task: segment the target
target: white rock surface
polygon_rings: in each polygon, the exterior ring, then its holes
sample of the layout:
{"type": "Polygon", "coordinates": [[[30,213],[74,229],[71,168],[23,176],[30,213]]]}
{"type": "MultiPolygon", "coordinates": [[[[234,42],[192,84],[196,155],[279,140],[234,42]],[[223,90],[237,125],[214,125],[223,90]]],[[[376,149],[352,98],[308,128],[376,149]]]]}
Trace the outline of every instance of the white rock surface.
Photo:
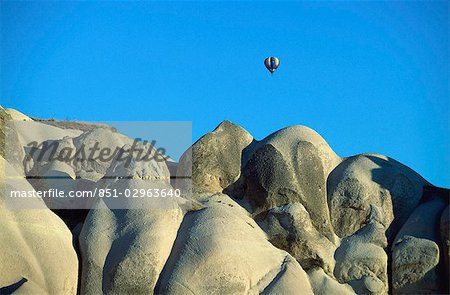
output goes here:
{"type": "Polygon", "coordinates": [[[87,151],[84,157],[80,153],[78,157],[79,161],[76,161],[75,167],[75,171],[78,176],[84,179],[89,179],[95,181],[103,177],[110,166],[112,161],[112,156],[115,151],[124,147],[125,146],[131,146],[133,141],[126,136],[103,128],[97,128],[85,132],[77,137],[73,138],[73,143],[77,150],[77,151],[82,150],[87,151]],[[111,161],[105,161],[98,158],[100,152],[96,152],[93,157],[89,157],[90,150],[96,148],[99,150],[104,150],[109,149],[110,153],[103,158],[111,158],[111,161]],[[83,158],[88,160],[82,161],[83,158]]]}
{"type": "MultiPolygon", "coordinates": [[[[180,163],[170,163],[170,172],[166,162],[119,161],[114,157],[106,161],[77,162],[67,161],[31,160],[23,167],[23,148],[31,141],[58,142],[58,152],[67,147],[77,151],[94,147],[128,151],[133,141],[112,128],[80,122],[30,121],[26,115],[0,107],[0,156],[9,152],[12,156],[8,164],[0,157],[0,181],[18,189],[31,190],[30,182],[37,189],[108,189],[122,192],[126,190],[171,189],[174,184],[183,186],[190,181],[173,181],[169,175],[192,175],[193,201],[184,196],[175,198],[99,198],[91,200],[95,205],[86,218],[86,211],[55,211],[71,228],[77,244],[73,247],[71,233],[61,219],[50,211],[41,199],[20,200],[12,204],[34,206],[40,209],[11,210],[7,207],[5,191],[0,189],[0,284],[0,293],[16,285],[18,294],[76,294],[78,282],[81,294],[384,294],[391,290],[395,293],[449,293],[444,283],[448,275],[449,237],[448,190],[434,187],[412,170],[390,158],[374,154],[364,154],[341,159],[316,132],[304,126],[287,127],[257,142],[247,131],[227,120],[196,142],[185,154],[180,163]],[[24,174],[37,176],[66,177],[64,181],[48,179],[24,180],[24,174]],[[74,248],[80,251],[81,271],[78,275],[78,261],[74,248]],[[14,139],[5,145],[6,131],[14,139]],[[14,123],[13,127],[5,127],[6,121],[14,123]]],[[[151,149],[137,144],[147,152],[151,149]]]]}
{"type": "Polygon", "coordinates": [[[12,120],[17,121],[33,121],[31,118],[18,111],[14,109],[9,108],[5,108],[5,111],[11,116],[12,120]]]}
{"type": "Polygon", "coordinates": [[[431,240],[418,238],[410,236],[404,236],[401,240],[397,240],[396,244],[393,245],[392,256],[392,281],[394,294],[408,294],[415,293],[420,294],[425,293],[432,294],[439,290],[439,281],[435,269],[439,261],[439,248],[437,244],[431,240]]]}
{"type": "Polygon", "coordinates": [[[287,253],[276,248],[268,242],[264,233],[258,226],[238,204],[225,195],[216,195],[208,199],[201,210],[187,213],[180,228],[170,256],[165,266],[158,283],[157,293],[172,294],[257,294],[264,292],[271,294],[285,294],[294,288],[301,291],[305,294],[313,294],[306,274],[295,260],[287,253]]]}
{"type": "Polygon", "coordinates": [[[442,272],[437,269],[440,258],[440,251],[439,246],[441,242],[439,231],[436,230],[436,225],[440,224],[441,217],[446,205],[445,199],[435,197],[419,205],[410,216],[397,235],[393,243],[392,250],[392,275],[393,291],[398,294],[403,293],[415,292],[420,293],[438,293],[442,287],[441,282],[445,280],[442,272]]]}
{"type": "Polygon", "coordinates": [[[311,221],[310,215],[302,204],[298,203],[292,203],[283,206],[275,207],[269,210],[266,219],[257,223],[267,232],[270,242],[278,248],[288,251],[302,266],[306,271],[316,267],[320,267],[328,273],[332,274],[334,269],[335,261],[333,256],[337,246],[331,242],[316,230],[311,221]]]}
{"type": "Polygon", "coordinates": [[[23,163],[24,155],[24,150],[19,140],[16,128],[14,126],[12,117],[0,106],[0,156],[1,156],[8,161],[10,165],[22,175],[24,175],[23,163]]]}
{"type": "Polygon", "coordinates": [[[345,295],[356,294],[352,288],[347,284],[341,284],[331,277],[324,273],[322,269],[318,268],[310,271],[308,273],[309,278],[313,291],[315,295],[326,295],[330,294],[345,295]]]}
{"type": "Polygon", "coordinates": [[[317,230],[333,243],[337,241],[332,229],[327,203],[326,188],[326,179],[331,169],[340,162],[340,158],[334,153],[328,145],[315,131],[303,126],[292,126],[274,133],[260,142],[254,143],[244,155],[245,160],[243,163],[244,195],[251,205],[254,215],[262,214],[274,207],[296,202],[300,203],[305,207],[311,218],[312,223],[317,230]]]}
{"type": "Polygon", "coordinates": [[[419,175],[407,167],[392,159],[381,155],[371,154],[362,154],[347,159],[334,170],[330,175],[327,182],[328,204],[330,208],[331,220],[337,235],[341,237],[349,236],[362,227],[370,209],[371,204],[378,206],[381,210],[383,217],[382,223],[387,228],[391,226],[387,236],[393,238],[402,225],[418,204],[422,194],[422,187],[428,183],[419,175]]]}
{"type": "Polygon", "coordinates": [[[290,155],[294,156],[296,145],[300,142],[303,141],[311,143],[317,150],[324,169],[325,175],[327,175],[341,162],[341,158],[335,153],[324,139],[314,130],[308,127],[300,125],[296,125],[294,126],[286,127],[266,137],[260,144],[270,144],[277,148],[280,152],[288,157],[290,155]]]}
{"type": "Polygon", "coordinates": [[[95,209],[90,212],[79,236],[82,259],[81,294],[148,294],[152,293],[157,280],[168,257],[175,239],[179,225],[183,217],[181,209],[161,209],[141,210],[137,209],[125,210],[111,210],[100,200],[95,209]]]}
{"type": "MultiPolygon", "coordinates": [[[[18,282],[23,278],[27,280],[17,290],[17,294],[76,294],[78,274],[78,259],[72,244],[72,236],[69,230],[62,220],[49,210],[40,199],[25,199],[27,203],[33,202],[35,209],[9,209],[6,205],[6,198],[10,197],[5,195],[5,191],[0,189],[0,214],[1,218],[0,227],[0,272],[0,288],[10,286],[18,282]]],[[[1,175],[1,185],[8,185],[11,189],[29,191],[33,189],[25,179],[8,179],[5,184],[5,176],[1,175]]],[[[0,156],[0,170],[2,175],[5,167],[10,165],[0,156]]]]}
{"type": "Polygon", "coordinates": [[[387,245],[387,240],[384,234],[385,228],[382,223],[383,217],[380,208],[371,204],[370,212],[366,219],[366,225],[351,236],[343,239],[341,245],[335,252],[336,266],[334,270],[334,274],[338,281],[342,283],[348,283],[359,294],[387,294],[388,290],[388,258],[384,250],[387,245]]]}
{"type": "MultiPolygon", "coordinates": [[[[180,224],[183,217],[183,212],[178,205],[177,199],[163,198],[127,198],[123,196],[116,198],[110,198],[98,199],[94,210],[91,210],[85,222],[79,238],[82,260],[81,294],[148,294],[153,292],[155,285],[172,247],[180,224]]],[[[115,189],[120,193],[125,194],[125,190],[133,190],[161,188],[170,189],[168,169],[164,163],[133,161],[127,165],[123,162],[115,162],[105,171],[105,175],[115,175],[130,176],[130,179],[104,179],[97,184],[99,188],[115,189]]]]}
{"type": "MultiPolygon", "coordinates": [[[[228,121],[224,121],[211,132],[202,137],[182,156],[178,169],[177,174],[181,176],[192,176],[192,181],[194,193],[216,193],[221,192],[239,179],[241,171],[241,161],[243,150],[252,142],[253,138],[247,131],[236,125],[228,121]]],[[[183,186],[183,180],[177,180],[178,186],[183,186]]]]}
{"type": "Polygon", "coordinates": [[[18,121],[13,123],[19,135],[19,140],[22,146],[28,146],[31,142],[35,141],[39,143],[49,140],[58,140],[63,138],[67,136],[70,137],[75,137],[81,135],[82,131],[71,129],[63,129],[38,122],[34,121],[18,121]]]}

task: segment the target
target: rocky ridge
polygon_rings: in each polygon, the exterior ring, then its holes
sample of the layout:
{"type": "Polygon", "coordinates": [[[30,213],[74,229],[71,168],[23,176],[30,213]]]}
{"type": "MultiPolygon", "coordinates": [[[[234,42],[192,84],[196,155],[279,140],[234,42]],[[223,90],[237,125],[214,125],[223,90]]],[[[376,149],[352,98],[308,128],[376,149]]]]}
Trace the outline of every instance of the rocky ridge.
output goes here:
{"type": "MultiPolygon", "coordinates": [[[[153,209],[116,209],[106,201],[98,198],[89,210],[50,210],[45,202],[38,200],[40,209],[9,209],[6,205],[6,195],[0,189],[0,246],[0,292],[59,294],[187,294],[298,294],[299,290],[306,294],[361,294],[448,293],[449,253],[449,191],[432,185],[408,167],[386,156],[374,154],[364,154],[347,157],[339,157],[319,134],[305,126],[286,127],[257,142],[245,129],[225,120],[215,130],[199,139],[185,154],[178,165],[178,175],[192,175],[192,206],[186,207],[183,198],[171,200],[153,209]]],[[[55,163],[33,161],[24,166],[22,160],[25,142],[33,136],[77,149],[99,142],[107,146],[115,145],[125,149],[132,140],[110,128],[72,124],[61,126],[35,121],[17,111],[0,108],[0,164],[10,172],[1,175],[2,185],[15,185],[38,190],[55,187],[52,181],[26,181],[25,175],[65,175],[69,180],[63,185],[69,187],[74,183],[69,179],[82,179],[89,188],[101,187],[144,188],[148,179],[156,180],[161,188],[188,187],[185,179],[169,182],[173,167],[169,170],[165,162],[133,163],[125,168],[113,161],[99,163],[55,163]],[[21,128],[7,123],[16,120],[25,120],[31,127],[21,128]],[[125,180],[110,178],[119,173],[133,176],[125,180]],[[17,183],[9,181],[12,170],[21,181],[17,183]],[[14,141],[5,143],[6,135],[14,141]]]]}

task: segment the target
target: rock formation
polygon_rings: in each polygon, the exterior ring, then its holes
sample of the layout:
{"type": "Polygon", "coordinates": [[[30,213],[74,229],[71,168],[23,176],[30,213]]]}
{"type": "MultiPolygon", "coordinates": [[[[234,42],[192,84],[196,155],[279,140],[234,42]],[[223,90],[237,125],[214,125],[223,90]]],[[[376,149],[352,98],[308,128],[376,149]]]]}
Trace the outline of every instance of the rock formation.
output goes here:
{"type": "MultiPolygon", "coordinates": [[[[28,141],[58,143],[58,153],[65,149],[75,151],[99,145],[124,152],[129,150],[133,140],[109,127],[85,123],[35,120],[14,110],[0,108],[0,164],[2,188],[0,192],[0,293],[50,294],[251,294],[373,294],[448,293],[450,243],[449,234],[449,190],[435,187],[409,168],[391,158],[375,154],[364,154],[347,157],[339,157],[318,133],[302,125],[282,129],[257,142],[246,130],[228,121],[222,122],[215,130],[199,139],[180,159],[180,163],[131,161],[126,166],[115,157],[107,161],[32,159],[24,161],[28,141]],[[29,199],[15,203],[39,209],[14,209],[5,189],[14,187],[19,190],[78,189],[146,190],[150,188],[169,189],[175,187],[183,188],[183,194],[174,198],[158,198],[142,202],[131,199],[119,200],[99,198],[85,204],[90,210],[55,210],[55,201],[29,199]],[[193,177],[189,180],[181,178],[170,180],[173,174],[193,177]],[[65,181],[52,181],[61,178],[65,181]]],[[[140,145],[144,150],[153,148],[140,145]]]]}

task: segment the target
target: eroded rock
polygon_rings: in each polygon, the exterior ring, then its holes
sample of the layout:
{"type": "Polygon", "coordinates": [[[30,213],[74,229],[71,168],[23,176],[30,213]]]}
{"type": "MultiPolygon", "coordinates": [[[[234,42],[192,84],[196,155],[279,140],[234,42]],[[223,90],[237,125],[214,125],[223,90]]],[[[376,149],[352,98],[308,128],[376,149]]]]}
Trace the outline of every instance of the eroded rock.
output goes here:
{"type": "Polygon", "coordinates": [[[332,243],[324,236],[318,232],[312,224],[310,216],[304,207],[299,203],[292,203],[282,206],[273,208],[269,210],[265,219],[258,222],[267,233],[272,244],[281,249],[285,250],[295,257],[301,265],[306,271],[318,267],[324,269],[327,273],[332,274],[334,267],[334,260],[333,256],[336,246],[332,243]]]}
{"type": "Polygon", "coordinates": [[[350,284],[357,294],[387,294],[388,290],[388,259],[384,249],[387,245],[387,240],[384,234],[386,229],[382,223],[383,217],[380,208],[371,204],[369,214],[366,218],[366,225],[351,236],[343,239],[341,245],[335,252],[336,264],[334,271],[335,276],[339,282],[350,284]]]}
{"type": "Polygon", "coordinates": [[[431,240],[418,238],[410,236],[405,236],[393,245],[392,254],[392,285],[394,294],[427,293],[436,293],[439,289],[438,278],[435,269],[439,261],[439,248],[437,244],[431,240]]]}
{"type": "Polygon", "coordinates": [[[48,209],[43,201],[37,198],[28,198],[24,200],[16,200],[22,203],[23,207],[18,203],[13,204],[5,192],[11,190],[28,192],[33,190],[30,184],[23,178],[10,179],[4,184],[3,169],[13,169],[7,161],[0,157],[0,176],[2,188],[0,192],[0,249],[0,288],[11,286],[11,290],[17,288],[17,293],[26,294],[76,294],[77,290],[78,268],[78,259],[72,244],[72,237],[71,233],[62,220],[48,209]],[[8,208],[6,203],[18,206],[13,209],[8,208]],[[3,185],[8,186],[5,191],[3,185]],[[14,285],[19,282],[19,285],[14,285]]]}
{"type": "MultiPolygon", "coordinates": [[[[221,192],[239,179],[241,171],[241,161],[243,150],[252,142],[253,138],[247,131],[236,125],[228,121],[224,121],[212,132],[207,134],[202,137],[182,156],[178,170],[177,175],[184,176],[192,176],[192,186],[194,194],[221,192]]],[[[183,180],[179,180],[177,186],[183,187],[183,180]]]]}
{"type": "Polygon", "coordinates": [[[165,266],[158,283],[157,293],[170,294],[179,294],[183,293],[204,294],[244,293],[257,294],[262,292],[284,294],[293,288],[301,288],[305,294],[312,294],[306,273],[295,260],[286,252],[276,248],[268,242],[264,233],[244,209],[226,195],[216,194],[204,199],[204,208],[186,215],[180,228],[170,256],[165,266]],[[195,264],[195,271],[191,270],[195,264]]]}
{"type": "Polygon", "coordinates": [[[442,197],[438,191],[435,191],[431,188],[427,188],[427,193],[424,197],[424,202],[417,207],[411,215],[398,233],[392,246],[392,283],[394,293],[407,293],[411,292],[422,293],[435,293],[443,291],[441,288],[446,288],[441,282],[445,281],[444,271],[445,267],[439,269],[440,251],[439,246],[441,243],[441,239],[438,228],[442,214],[446,206],[446,194],[442,197]]]}
{"type": "Polygon", "coordinates": [[[305,207],[311,218],[312,223],[319,233],[327,237],[330,241],[335,242],[335,238],[330,221],[326,196],[326,178],[335,165],[339,163],[340,159],[320,136],[312,130],[303,126],[293,126],[278,131],[252,147],[252,152],[247,152],[243,175],[245,182],[245,196],[252,206],[255,214],[264,213],[272,208],[292,203],[299,202],[305,207]]]}
{"type": "Polygon", "coordinates": [[[340,237],[350,236],[363,226],[371,204],[375,205],[380,208],[383,216],[382,224],[388,229],[388,239],[393,239],[400,228],[418,204],[422,194],[422,186],[428,183],[416,173],[407,167],[392,159],[384,156],[372,154],[364,154],[346,159],[329,176],[327,185],[328,191],[328,204],[330,208],[331,220],[336,234],[340,237]]]}

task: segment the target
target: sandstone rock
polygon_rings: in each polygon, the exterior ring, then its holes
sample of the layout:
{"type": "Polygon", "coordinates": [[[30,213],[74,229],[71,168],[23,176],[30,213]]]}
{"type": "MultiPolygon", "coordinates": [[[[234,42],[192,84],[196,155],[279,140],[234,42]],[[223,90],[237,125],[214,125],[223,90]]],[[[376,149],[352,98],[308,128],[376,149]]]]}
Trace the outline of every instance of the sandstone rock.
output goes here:
{"type": "Polygon", "coordinates": [[[422,195],[422,186],[428,183],[412,170],[392,159],[380,155],[370,154],[363,154],[345,159],[330,175],[327,182],[328,202],[330,209],[331,220],[336,234],[340,237],[350,236],[363,226],[371,204],[378,206],[381,210],[384,218],[382,223],[388,230],[388,238],[392,239],[419,202],[422,195]]]}
{"type": "Polygon", "coordinates": [[[307,278],[304,271],[293,258],[287,257],[283,263],[280,271],[277,276],[260,294],[295,294],[302,290],[302,294],[314,294],[312,290],[311,285],[307,278]]]}
{"type": "Polygon", "coordinates": [[[354,234],[350,237],[345,240],[353,240],[362,243],[371,243],[378,246],[384,248],[388,246],[388,242],[385,233],[386,229],[382,222],[383,218],[380,208],[375,205],[370,205],[370,209],[368,217],[367,217],[365,226],[360,229],[354,234]]]}
{"type": "MultiPolygon", "coordinates": [[[[228,121],[224,121],[212,132],[205,135],[196,142],[181,158],[177,174],[181,176],[192,176],[192,184],[194,193],[214,193],[221,192],[226,188],[238,180],[241,172],[241,161],[243,150],[252,142],[253,138],[249,133],[240,127],[228,121]]],[[[183,179],[177,185],[182,187],[183,179]]]]}
{"type": "Polygon", "coordinates": [[[20,143],[17,132],[12,123],[12,118],[10,114],[4,109],[0,106],[0,156],[7,160],[14,169],[16,171],[21,175],[23,175],[23,168],[24,152],[23,148],[20,143]]]}
{"type": "Polygon", "coordinates": [[[170,184],[170,173],[163,156],[159,154],[155,148],[148,144],[145,145],[140,142],[136,144],[136,151],[130,152],[131,147],[127,144],[119,150],[124,153],[126,160],[121,160],[119,154],[110,161],[110,165],[106,171],[105,176],[109,177],[126,178],[148,180],[159,180],[164,181],[168,184],[170,184]],[[142,155],[149,155],[148,159],[144,159],[142,155]]]}
{"type": "MultiPolygon", "coordinates": [[[[6,190],[2,188],[0,192],[0,249],[0,288],[18,288],[16,292],[22,294],[76,294],[77,288],[78,266],[78,259],[72,244],[72,237],[70,231],[60,219],[46,207],[42,200],[34,198],[28,198],[24,200],[31,209],[10,209],[5,205],[9,196],[5,195],[6,190]]],[[[28,191],[33,189],[25,179],[10,179],[4,184],[4,175],[1,175],[2,185],[6,185],[10,189],[28,191]]],[[[5,167],[10,165],[0,156],[0,173],[4,172],[5,167]]]]}
{"type": "MultiPolygon", "coordinates": [[[[80,189],[79,182],[82,180],[76,180],[76,175],[73,162],[68,159],[75,153],[76,149],[71,138],[67,136],[60,140],[51,140],[46,142],[50,148],[44,153],[38,149],[28,154],[33,157],[25,162],[31,163],[26,168],[26,174],[35,191],[45,191],[51,189],[56,189],[67,194],[71,191],[76,191],[80,189]]],[[[50,209],[68,209],[89,208],[85,204],[89,199],[75,198],[47,198],[43,200],[50,209]]]]}
{"type": "Polygon", "coordinates": [[[291,203],[298,202],[302,204],[310,215],[312,223],[319,233],[327,237],[330,241],[334,242],[334,234],[331,227],[326,198],[326,179],[329,173],[340,160],[323,139],[315,131],[303,126],[293,126],[281,130],[252,146],[252,151],[247,153],[243,175],[245,182],[245,196],[253,207],[254,214],[263,213],[271,208],[291,203]]]}
{"type": "Polygon", "coordinates": [[[401,239],[405,236],[413,236],[419,238],[428,239],[437,242],[440,240],[439,229],[436,227],[439,223],[443,212],[446,206],[445,200],[438,198],[434,198],[432,199],[420,204],[413,212],[398,233],[394,241],[394,243],[401,239]]]}
{"type": "MultiPolygon", "coordinates": [[[[81,257],[80,294],[298,294],[388,294],[388,269],[392,278],[390,285],[393,293],[449,293],[444,269],[448,275],[449,235],[448,190],[435,188],[409,168],[385,156],[368,154],[341,159],[315,131],[303,126],[287,127],[257,142],[246,130],[225,120],[212,132],[201,138],[183,156],[180,163],[136,160],[136,154],[127,162],[118,160],[116,155],[107,161],[39,161],[35,158],[25,163],[25,175],[51,178],[32,182],[35,189],[93,190],[98,189],[146,191],[150,188],[171,189],[173,185],[189,188],[190,179],[173,181],[170,176],[193,176],[193,201],[182,197],[159,198],[96,198],[94,207],[86,217],[87,210],[54,210],[71,229],[81,257]],[[53,181],[54,176],[65,177],[65,181],[53,181]],[[386,251],[391,251],[389,263],[386,251]]],[[[19,205],[32,205],[40,209],[10,211],[4,189],[0,191],[0,263],[0,294],[17,288],[17,293],[36,294],[75,294],[77,285],[77,262],[69,229],[38,199],[17,201],[19,205]]],[[[0,154],[5,155],[4,133],[11,132],[13,141],[5,147],[11,148],[12,162],[3,165],[13,173],[13,180],[8,179],[8,185],[17,188],[32,189],[21,173],[13,171],[23,168],[23,150],[30,141],[58,143],[57,155],[65,148],[75,151],[107,148],[127,152],[133,144],[132,140],[111,128],[91,124],[51,121],[47,124],[28,120],[24,114],[14,113],[16,120],[4,109],[0,107],[0,154]],[[6,121],[15,123],[10,127],[4,127],[6,121]]],[[[155,151],[151,147],[138,143],[144,154],[155,151]]]]}
{"type": "Polygon", "coordinates": [[[74,171],[74,164],[72,160],[76,152],[76,148],[73,143],[73,138],[66,136],[59,140],[52,140],[44,141],[41,146],[29,148],[26,160],[31,162],[29,169],[25,170],[28,176],[41,176],[50,171],[57,171],[61,170],[75,178],[76,175],[74,171]],[[53,165],[59,166],[54,169],[53,165]]]}
{"type": "Polygon", "coordinates": [[[435,269],[439,261],[439,249],[437,244],[431,240],[418,238],[410,236],[405,236],[393,245],[392,256],[392,285],[394,294],[408,294],[413,293],[417,294],[428,293],[436,293],[439,288],[437,275],[435,269]]]}
{"type": "Polygon", "coordinates": [[[152,293],[157,280],[167,258],[168,257],[183,215],[181,209],[148,209],[144,210],[136,209],[125,210],[117,209],[110,210],[104,203],[100,199],[95,209],[91,210],[86,220],[79,238],[82,260],[81,294],[137,294],[152,293]]]}
{"type": "Polygon", "coordinates": [[[387,294],[387,256],[382,247],[380,247],[370,243],[360,243],[350,240],[348,241],[344,241],[340,248],[336,251],[336,266],[334,273],[339,282],[350,284],[353,288],[359,294],[363,293],[368,294],[387,294]]]}
{"type": "Polygon", "coordinates": [[[109,129],[110,131],[117,132],[117,130],[115,127],[107,125],[102,123],[98,123],[78,121],[67,120],[47,119],[41,119],[33,117],[32,120],[44,124],[57,127],[63,129],[65,129],[78,130],[82,132],[89,131],[93,129],[100,128],[109,129]]]}
{"type": "Polygon", "coordinates": [[[383,248],[387,246],[387,241],[384,234],[386,229],[382,224],[383,217],[380,209],[371,204],[370,212],[366,220],[366,225],[353,235],[342,240],[340,247],[336,251],[335,255],[336,261],[336,266],[333,273],[340,283],[348,283],[359,294],[387,294],[388,289],[387,262],[387,256],[383,248]]]}
{"type": "Polygon", "coordinates": [[[309,279],[314,293],[316,295],[325,295],[332,294],[345,295],[356,294],[352,288],[347,284],[341,284],[331,277],[324,273],[323,269],[317,268],[308,272],[309,279]]]}
{"type": "Polygon", "coordinates": [[[400,230],[396,237],[392,247],[392,265],[393,289],[395,293],[406,293],[410,292],[423,293],[435,293],[441,291],[442,286],[441,282],[444,281],[444,273],[437,267],[440,257],[438,244],[440,244],[441,240],[437,227],[440,221],[442,213],[446,206],[446,200],[438,195],[427,197],[426,201],[417,207],[400,230]]]}
{"type": "MultiPolygon", "coordinates": [[[[9,148],[9,153],[6,153],[6,157],[9,163],[13,164],[17,163],[15,168],[19,169],[28,176],[43,176],[40,169],[49,162],[48,159],[53,149],[53,143],[57,143],[61,140],[78,136],[82,133],[81,131],[69,129],[64,130],[59,128],[32,121],[16,121],[10,120],[6,127],[5,131],[12,130],[14,131],[10,134],[11,140],[7,145],[9,148]],[[50,146],[45,152],[42,152],[44,142],[50,146]],[[39,162],[35,160],[39,158],[39,162]]],[[[2,111],[0,108],[0,114],[2,111]]],[[[2,146],[1,141],[0,146],[2,146]]]]}
{"type": "Polygon", "coordinates": [[[69,129],[63,129],[38,122],[34,121],[13,121],[14,126],[19,136],[19,141],[22,146],[29,146],[30,143],[35,141],[39,144],[45,141],[50,141],[63,139],[65,137],[69,137],[71,138],[80,136],[83,132],[79,130],[69,129]]]}
{"type": "Polygon", "coordinates": [[[300,266],[289,254],[274,247],[268,242],[264,233],[253,220],[249,217],[247,212],[226,195],[216,195],[209,198],[204,204],[205,208],[198,211],[187,213],[180,228],[170,256],[159,279],[156,292],[166,294],[182,294],[186,293],[201,294],[240,294],[244,293],[257,294],[263,292],[270,294],[285,294],[294,287],[300,288],[304,294],[312,294],[307,276],[300,266]],[[191,270],[195,264],[195,271],[191,270]]]}
{"type": "MultiPolygon", "coordinates": [[[[325,140],[315,131],[308,127],[300,125],[287,127],[275,132],[268,136],[256,145],[254,146],[257,148],[262,145],[272,144],[274,146],[281,152],[286,155],[295,155],[296,151],[296,145],[302,141],[311,143],[317,151],[326,175],[328,175],[341,161],[340,157],[336,155],[325,140]]],[[[251,156],[251,152],[247,154],[251,156]]]]}
{"type": "MultiPolygon", "coordinates": [[[[97,183],[97,187],[123,193],[123,197],[108,199],[105,200],[106,205],[111,209],[152,209],[150,208],[160,209],[164,208],[169,209],[178,208],[179,202],[185,202],[181,198],[177,198],[173,194],[166,198],[160,192],[173,190],[170,184],[170,173],[165,161],[162,158],[157,161],[153,158],[150,160],[143,160],[139,159],[139,152],[129,152],[130,147],[126,145],[122,150],[126,152],[128,151],[129,159],[125,161],[119,160],[115,158],[111,160],[111,164],[105,173],[105,177],[97,183]],[[142,193],[147,194],[148,190],[152,190],[152,195],[138,198],[125,196],[126,190],[133,194],[142,193]],[[153,193],[156,189],[155,196],[153,193]]],[[[150,153],[157,153],[151,146],[138,144],[136,149],[141,149],[145,153],[152,149],[150,153]]]]}
{"type": "MultiPolygon", "coordinates": [[[[97,128],[86,132],[75,138],[73,138],[73,143],[79,153],[80,149],[85,151],[85,157],[80,153],[77,157],[78,160],[75,164],[75,171],[77,175],[82,178],[96,181],[105,175],[114,157],[114,153],[126,145],[131,146],[133,141],[124,135],[112,131],[108,129],[101,128],[97,128]],[[88,157],[91,150],[96,148],[100,150],[109,150],[109,153],[105,155],[102,159],[95,157],[88,157]]],[[[97,156],[99,156],[97,151],[97,156]]]]}
{"type": "Polygon", "coordinates": [[[317,231],[312,224],[309,214],[301,203],[293,203],[270,209],[266,217],[263,221],[258,222],[267,233],[269,237],[270,242],[278,248],[285,250],[291,254],[301,264],[302,268],[307,271],[313,268],[318,267],[322,268],[329,274],[333,272],[334,266],[334,260],[333,256],[336,246],[332,243],[324,236],[317,231]]]}
{"type": "MultiPolygon", "coordinates": [[[[178,206],[176,198],[152,198],[148,197],[134,198],[128,198],[123,195],[118,198],[108,198],[98,199],[95,207],[88,214],[79,238],[82,261],[81,294],[147,294],[152,293],[160,273],[168,257],[178,229],[183,217],[183,212],[178,206]]],[[[134,156],[128,166],[123,162],[114,161],[104,174],[124,177],[129,176],[129,178],[104,179],[97,184],[99,188],[116,190],[124,195],[125,190],[135,191],[154,189],[171,188],[169,182],[169,172],[164,162],[159,163],[154,161],[146,162],[136,161],[134,156]]]]}
{"type": "Polygon", "coordinates": [[[14,109],[9,108],[5,108],[7,109],[4,109],[11,117],[12,120],[17,121],[31,121],[33,120],[29,117],[18,111],[14,109]]]}

